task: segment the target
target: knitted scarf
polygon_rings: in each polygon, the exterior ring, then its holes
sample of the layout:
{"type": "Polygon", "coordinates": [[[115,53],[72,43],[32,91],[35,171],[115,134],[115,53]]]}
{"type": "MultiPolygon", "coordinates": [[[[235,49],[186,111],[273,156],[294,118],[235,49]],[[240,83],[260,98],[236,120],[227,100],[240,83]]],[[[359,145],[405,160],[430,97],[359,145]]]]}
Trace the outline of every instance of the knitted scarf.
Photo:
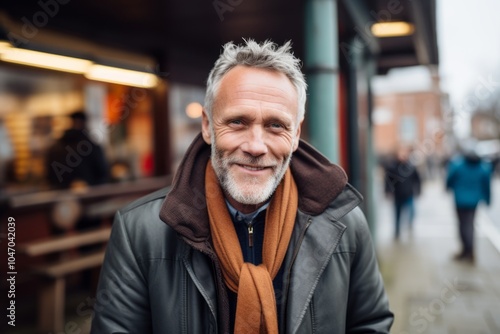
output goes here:
{"type": "Polygon", "coordinates": [[[244,262],[240,244],[226,205],[222,190],[218,184],[217,177],[209,160],[206,168],[205,177],[206,196],[211,235],[216,253],[221,263],[224,280],[229,289],[237,294],[237,301],[234,333],[278,333],[278,324],[275,295],[272,281],[278,272],[285,256],[292,233],[298,205],[298,190],[290,170],[288,169],[274,194],[266,213],[266,219],[263,244],[263,263],[257,266],[251,263],[244,262]]]}

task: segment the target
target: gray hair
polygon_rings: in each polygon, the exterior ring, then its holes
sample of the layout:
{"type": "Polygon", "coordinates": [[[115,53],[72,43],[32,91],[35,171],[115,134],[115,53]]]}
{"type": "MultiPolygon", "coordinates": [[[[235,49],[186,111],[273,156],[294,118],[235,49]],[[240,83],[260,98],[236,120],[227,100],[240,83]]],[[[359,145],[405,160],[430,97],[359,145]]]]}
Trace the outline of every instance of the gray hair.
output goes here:
{"type": "Polygon", "coordinates": [[[283,46],[279,47],[274,42],[267,40],[260,45],[252,39],[244,40],[246,45],[236,45],[232,42],[228,42],[223,46],[223,50],[211,71],[208,77],[204,108],[210,120],[212,119],[212,110],[217,92],[223,77],[228,72],[233,68],[239,65],[275,70],[286,75],[296,89],[298,97],[298,122],[303,121],[305,112],[306,92],[307,86],[304,76],[300,69],[301,63],[299,59],[294,56],[291,50],[291,41],[286,42],[283,46]]]}

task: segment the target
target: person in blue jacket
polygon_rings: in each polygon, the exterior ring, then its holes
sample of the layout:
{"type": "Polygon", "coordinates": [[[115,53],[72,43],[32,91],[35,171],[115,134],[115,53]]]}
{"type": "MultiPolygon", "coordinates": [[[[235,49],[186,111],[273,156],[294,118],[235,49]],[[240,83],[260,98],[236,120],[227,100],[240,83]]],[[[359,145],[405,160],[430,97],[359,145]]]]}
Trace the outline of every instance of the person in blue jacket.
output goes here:
{"type": "Polygon", "coordinates": [[[460,239],[462,244],[462,251],[455,256],[455,260],[464,260],[474,262],[474,248],[473,244],[474,236],[474,229],[473,225],[476,208],[481,201],[488,205],[490,204],[491,190],[491,169],[488,163],[482,161],[472,148],[463,149],[463,155],[459,156],[448,163],[448,171],[446,183],[446,188],[453,191],[456,210],[458,218],[460,239]]]}

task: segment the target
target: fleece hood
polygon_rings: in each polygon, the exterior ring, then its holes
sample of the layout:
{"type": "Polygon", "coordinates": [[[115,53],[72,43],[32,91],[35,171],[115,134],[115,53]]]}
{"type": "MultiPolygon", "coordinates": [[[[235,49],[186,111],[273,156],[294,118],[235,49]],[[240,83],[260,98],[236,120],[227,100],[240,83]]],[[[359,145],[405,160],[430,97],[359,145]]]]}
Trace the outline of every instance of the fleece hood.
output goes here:
{"type": "MultiPolygon", "coordinates": [[[[205,143],[200,133],[188,149],[179,167],[172,184],[172,188],[163,203],[160,212],[160,219],[175,230],[190,244],[205,245],[210,236],[209,223],[205,197],[205,168],[210,158],[211,149],[209,145],[205,143]]],[[[332,163],[318,151],[304,141],[300,140],[298,148],[293,154],[290,167],[298,188],[299,198],[298,207],[300,211],[314,216],[322,213],[329,205],[343,190],[347,183],[347,177],[342,168],[332,163]]]]}

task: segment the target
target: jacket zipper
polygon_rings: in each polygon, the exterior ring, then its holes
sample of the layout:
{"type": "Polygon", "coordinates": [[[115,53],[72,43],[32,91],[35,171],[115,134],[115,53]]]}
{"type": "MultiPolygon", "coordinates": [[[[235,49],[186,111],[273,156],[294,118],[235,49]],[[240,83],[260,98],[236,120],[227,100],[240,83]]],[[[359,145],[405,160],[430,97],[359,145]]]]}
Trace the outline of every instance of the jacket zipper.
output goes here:
{"type": "Polygon", "coordinates": [[[247,225],[248,233],[248,244],[249,248],[251,248],[253,247],[254,239],[254,231],[253,224],[251,223],[247,225]]]}

